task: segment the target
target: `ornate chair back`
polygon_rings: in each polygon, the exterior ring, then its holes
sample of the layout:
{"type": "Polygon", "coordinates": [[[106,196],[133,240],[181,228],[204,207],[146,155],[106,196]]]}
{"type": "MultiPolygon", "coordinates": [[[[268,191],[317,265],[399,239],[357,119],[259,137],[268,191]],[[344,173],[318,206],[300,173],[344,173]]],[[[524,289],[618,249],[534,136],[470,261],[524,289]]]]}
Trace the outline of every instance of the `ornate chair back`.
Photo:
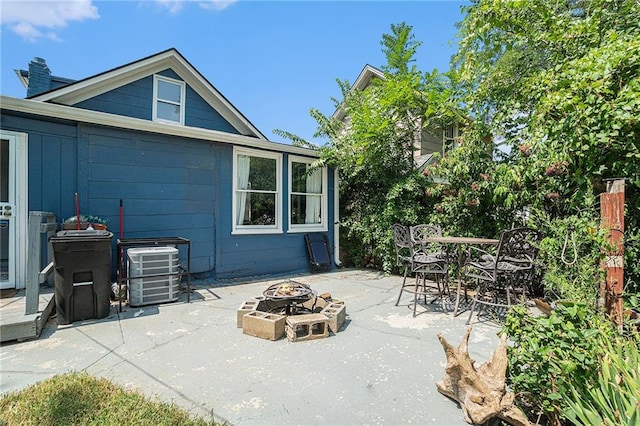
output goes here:
{"type": "Polygon", "coordinates": [[[396,259],[398,267],[405,267],[410,266],[412,254],[412,244],[410,236],[410,229],[408,226],[396,223],[392,225],[392,232],[397,257],[396,259]]]}
{"type": "Polygon", "coordinates": [[[542,238],[542,232],[531,228],[513,228],[515,229],[506,230],[501,233],[500,241],[497,249],[495,267],[501,270],[500,265],[504,262],[516,265],[520,268],[524,268],[533,267],[538,253],[538,245],[542,238]]]}
{"type": "Polygon", "coordinates": [[[422,224],[411,227],[410,230],[411,241],[413,244],[413,252],[414,256],[420,253],[433,256],[443,256],[442,246],[440,243],[427,241],[429,238],[442,236],[442,231],[440,227],[436,225],[422,224]]]}

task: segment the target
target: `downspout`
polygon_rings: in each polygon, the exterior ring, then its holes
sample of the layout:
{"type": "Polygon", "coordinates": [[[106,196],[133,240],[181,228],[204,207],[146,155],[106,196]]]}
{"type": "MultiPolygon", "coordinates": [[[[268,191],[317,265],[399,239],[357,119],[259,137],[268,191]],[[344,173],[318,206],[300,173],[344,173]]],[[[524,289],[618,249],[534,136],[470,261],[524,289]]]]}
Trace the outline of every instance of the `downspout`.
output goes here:
{"type": "Polygon", "coordinates": [[[337,169],[334,169],[334,230],[334,261],[337,266],[341,266],[339,244],[339,229],[340,225],[339,210],[339,174],[337,169]]]}

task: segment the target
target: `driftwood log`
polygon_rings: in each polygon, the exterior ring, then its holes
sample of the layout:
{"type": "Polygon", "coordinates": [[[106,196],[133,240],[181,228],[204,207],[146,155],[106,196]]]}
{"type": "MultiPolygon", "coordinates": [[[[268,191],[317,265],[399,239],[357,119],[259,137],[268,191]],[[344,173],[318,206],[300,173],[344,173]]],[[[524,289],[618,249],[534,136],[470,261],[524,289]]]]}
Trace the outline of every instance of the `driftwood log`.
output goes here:
{"type": "Polygon", "coordinates": [[[483,424],[492,418],[497,417],[515,426],[526,426],[531,424],[526,416],[519,408],[514,405],[514,394],[506,391],[505,381],[507,365],[507,336],[503,334],[499,343],[490,360],[475,368],[475,361],[470,358],[468,351],[468,340],[473,327],[469,326],[460,345],[456,348],[449,344],[440,333],[438,337],[447,357],[446,374],[443,380],[436,383],[438,391],[459,403],[463,411],[466,422],[472,424],[483,424]]]}

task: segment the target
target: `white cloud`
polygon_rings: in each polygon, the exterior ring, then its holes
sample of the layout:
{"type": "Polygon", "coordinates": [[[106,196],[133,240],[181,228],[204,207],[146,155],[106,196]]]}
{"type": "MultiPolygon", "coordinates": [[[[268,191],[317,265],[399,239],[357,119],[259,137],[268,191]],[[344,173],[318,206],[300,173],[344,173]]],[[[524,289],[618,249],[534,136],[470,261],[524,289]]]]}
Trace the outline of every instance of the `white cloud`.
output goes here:
{"type": "Polygon", "coordinates": [[[54,41],[60,41],[60,39],[55,32],[50,32],[44,33],[38,30],[37,28],[30,24],[25,22],[21,22],[17,24],[10,27],[15,33],[19,35],[23,38],[28,41],[33,42],[40,38],[46,38],[50,39],[54,41]]]}
{"type": "MultiPolygon", "coordinates": [[[[61,40],[55,31],[44,31],[44,29],[57,30],[65,27],[71,22],[99,18],[98,8],[93,4],[93,0],[39,0],[35,1],[13,0],[0,0],[0,24],[5,25],[17,34],[27,40],[32,41],[42,38],[46,38],[54,40],[61,40]]],[[[239,0],[155,0],[154,2],[172,14],[178,13],[183,7],[186,2],[198,3],[201,8],[222,11],[239,0]]]]}
{"type": "Polygon", "coordinates": [[[183,1],[179,0],[156,0],[156,3],[166,10],[171,14],[175,14],[179,12],[182,8],[183,4],[183,1]]]}
{"type": "Polygon", "coordinates": [[[206,9],[223,10],[237,2],[237,0],[208,0],[199,3],[200,7],[206,9]]]}
{"type": "Polygon", "coordinates": [[[0,23],[9,25],[9,28],[27,40],[34,41],[40,38],[48,38],[54,40],[59,40],[59,36],[53,31],[43,32],[41,28],[52,29],[65,28],[70,21],[82,21],[88,19],[99,19],[98,8],[93,5],[91,0],[55,1],[50,0],[44,1],[8,1],[2,0],[0,6],[1,10],[0,17],[0,23]]]}
{"type": "Polygon", "coordinates": [[[219,11],[223,10],[230,6],[239,0],[154,0],[157,4],[168,11],[169,13],[174,14],[178,13],[183,7],[184,3],[198,3],[199,6],[204,9],[211,9],[219,11]]]}
{"type": "Polygon", "coordinates": [[[25,22],[21,22],[11,27],[12,31],[19,35],[23,38],[29,41],[34,41],[39,38],[43,37],[43,33],[39,31],[32,25],[25,22]]]}

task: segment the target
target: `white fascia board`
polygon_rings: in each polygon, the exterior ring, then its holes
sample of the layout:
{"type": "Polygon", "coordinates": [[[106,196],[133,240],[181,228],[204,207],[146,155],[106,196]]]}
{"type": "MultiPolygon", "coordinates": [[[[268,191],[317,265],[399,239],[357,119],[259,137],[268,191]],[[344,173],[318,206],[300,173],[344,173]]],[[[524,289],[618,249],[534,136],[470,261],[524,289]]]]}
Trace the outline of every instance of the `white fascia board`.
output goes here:
{"type": "Polygon", "coordinates": [[[212,142],[218,142],[278,152],[282,152],[313,157],[319,157],[318,151],[242,135],[238,135],[219,131],[163,123],[94,111],[25,99],[19,99],[0,95],[0,109],[34,115],[106,126],[111,127],[194,139],[212,142]]]}
{"type": "Polygon", "coordinates": [[[18,69],[14,69],[14,71],[16,74],[20,82],[21,82],[25,89],[28,89],[28,78],[22,75],[21,71],[18,69]]]}
{"type": "Polygon", "coordinates": [[[187,62],[174,50],[168,51],[98,75],[46,93],[33,97],[33,101],[50,102],[70,106],[146,77],[167,69],[172,69],[208,103],[240,132],[245,134],[249,133],[263,140],[268,139],[256,128],[232,105],[187,62]]]}
{"type": "Polygon", "coordinates": [[[214,109],[220,114],[237,129],[244,133],[249,133],[263,140],[267,140],[266,136],[264,135],[247,120],[237,109],[198,72],[189,65],[180,59],[176,67],[172,67],[185,82],[192,88],[214,109]]]}
{"type": "Polygon", "coordinates": [[[158,55],[128,65],[111,70],[83,80],[80,80],[67,86],[52,90],[30,98],[35,101],[46,102],[53,102],[66,105],[72,105],[101,94],[113,89],[137,80],[142,77],[167,68],[170,63],[170,52],[158,55]]]}
{"type": "Polygon", "coordinates": [[[377,77],[383,80],[385,79],[384,74],[382,71],[376,68],[369,65],[366,65],[365,67],[352,86],[352,88],[363,90],[369,85],[373,77],[377,77]]]}

